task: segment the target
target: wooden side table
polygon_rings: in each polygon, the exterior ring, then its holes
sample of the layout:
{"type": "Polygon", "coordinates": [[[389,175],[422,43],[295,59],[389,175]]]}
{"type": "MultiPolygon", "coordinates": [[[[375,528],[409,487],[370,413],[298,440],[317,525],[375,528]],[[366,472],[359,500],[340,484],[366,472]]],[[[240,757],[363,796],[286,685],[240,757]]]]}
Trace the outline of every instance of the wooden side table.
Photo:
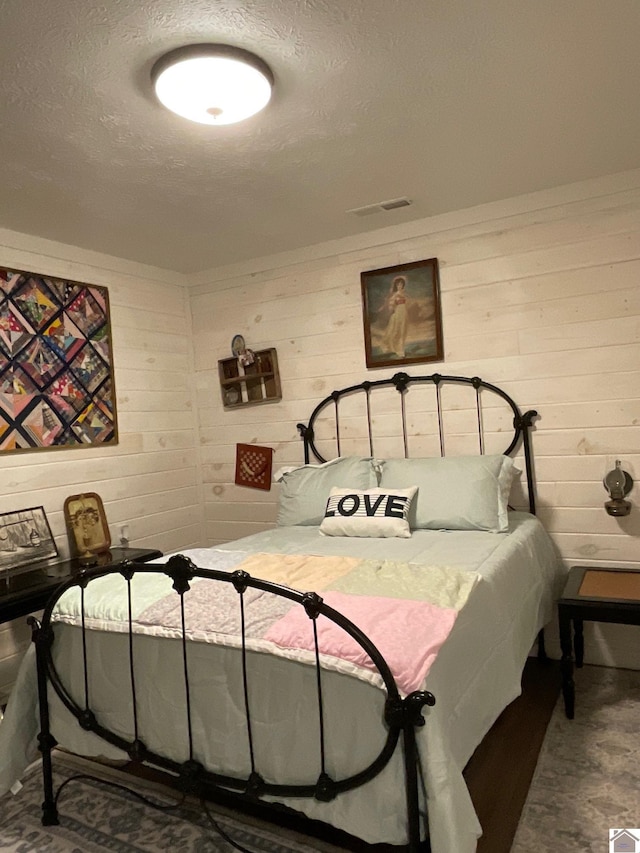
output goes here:
{"type": "Polygon", "coordinates": [[[583,620],[640,625],[640,569],[573,566],[570,570],[564,591],[558,603],[560,643],[562,654],[561,664],[562,686],[566,717],[574,719],[575,694],[573,653],[575,653],[575,667],[582,667],[584,655],[583,620]]]}

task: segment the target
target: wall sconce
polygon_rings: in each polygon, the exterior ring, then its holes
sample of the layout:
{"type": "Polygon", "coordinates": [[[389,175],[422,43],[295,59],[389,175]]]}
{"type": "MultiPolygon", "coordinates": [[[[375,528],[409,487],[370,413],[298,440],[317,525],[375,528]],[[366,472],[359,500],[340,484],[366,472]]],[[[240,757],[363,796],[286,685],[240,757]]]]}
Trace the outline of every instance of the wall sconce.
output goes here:
{"type": "Polygon", "coordinates": [[[626,516],[630,513],[631,507],[631,503],[625,499],[626,495],[630,492],[633,486],[633,479],[627,472],[622,469],[620,460],[616,460],[615,464],[615,468],[607,473],[603,480],[604,485],[610,496],[610,500],[605,502],[605,508],[608,514],[612,516],[626,516]]]}

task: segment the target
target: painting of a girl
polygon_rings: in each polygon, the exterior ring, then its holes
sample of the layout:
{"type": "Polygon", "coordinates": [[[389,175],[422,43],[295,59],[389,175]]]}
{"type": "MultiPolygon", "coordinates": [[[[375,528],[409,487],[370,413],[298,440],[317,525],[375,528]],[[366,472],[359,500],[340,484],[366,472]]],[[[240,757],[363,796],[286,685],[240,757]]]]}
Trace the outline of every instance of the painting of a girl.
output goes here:
{"type": "Polygon", "coordinates": [[[385,304],[385,308],[388,315],[388,320],[384,336],[385,348],[399,358],[405,358],[405,343],[407,334],[408,318],[406,288],[406,277],[397,275],[393,280],[390,292],[385,304]]]}
{"type": "Polygon", "coordinates": [[[366,356],[367,367],[389,366],[443,360],[443,354],[437,258],[418,262],[361,273],[366,356]]]}

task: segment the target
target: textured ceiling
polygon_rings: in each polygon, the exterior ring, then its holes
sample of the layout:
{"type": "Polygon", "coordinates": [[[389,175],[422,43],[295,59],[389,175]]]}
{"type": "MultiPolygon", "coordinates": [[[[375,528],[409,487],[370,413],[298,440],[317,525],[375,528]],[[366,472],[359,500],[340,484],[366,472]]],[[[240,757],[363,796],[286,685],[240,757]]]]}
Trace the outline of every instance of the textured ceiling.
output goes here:
{"type": "Polygon", "coordinates": [[[571,182],[640,166],[639,70],[640,2],[634,0],[357,0],[71,0],[0,0],[0,226],[184,273],[188,273],[571,182]],[[178,45],[203,41],[226,42],[255,52],[271,66],[276,80],[273,99],[265,111],[239,125],[213,128],[184,121],[160,108],[151,91],[148,71],[159,56],[178,45]],[[359,218],[347,210],[407,195],[412,207],[359,218]]]}

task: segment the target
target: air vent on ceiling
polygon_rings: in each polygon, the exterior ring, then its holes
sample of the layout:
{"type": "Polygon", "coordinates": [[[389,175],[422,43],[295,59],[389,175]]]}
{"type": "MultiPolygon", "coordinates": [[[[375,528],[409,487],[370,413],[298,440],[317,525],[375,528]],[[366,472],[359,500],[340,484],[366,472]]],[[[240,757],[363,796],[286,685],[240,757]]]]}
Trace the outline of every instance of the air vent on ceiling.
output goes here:
{"type": "Polygon", "coordinates": [[[395,210],[404,207],[410,206],[412,203],[410,199],[403,197],[365,206],[348,210],[347,213],[362,217],[381,212],[395,210]]]}
{"type": "Polygon", "coordinates": [[[411,201],[407,197],[400,198],[379,203],[381,208],[387,211],[392,210],[411,205],[411,201]]]}

